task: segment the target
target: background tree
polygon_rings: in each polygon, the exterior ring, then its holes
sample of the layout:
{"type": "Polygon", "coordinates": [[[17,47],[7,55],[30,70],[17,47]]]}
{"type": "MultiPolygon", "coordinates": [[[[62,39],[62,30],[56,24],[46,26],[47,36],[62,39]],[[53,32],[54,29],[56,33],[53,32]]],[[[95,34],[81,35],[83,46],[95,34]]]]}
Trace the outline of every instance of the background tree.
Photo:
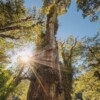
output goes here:
{"type": "Polygon", "coordinates": [[[78,60],[81,55],[82,51],[82,43],[72,36],[71,36],[67,38],[65,42],[61,43],[63,42],[58,42],[59,47],[59,51],[63,62],[63,67],[61,68],[62,72],[62,79],[65,95],[65,99],[67,100],[71,99],[70,100],[72,99],[71,95],[72,93],[72,89],[73,79],[74,75],[75,63],[79,61],[78,60]]]}
{"type": "Polygon", "coordinates": [[[82,10],[83,16],[84,17],[90,16],[90,21],[94,21],[98,20],[100,11],[100,1],[98,0],[76,0],[78,10],[82,10]]]}
{"type": "Polygon", "coordinates": [[[75,78],[74,83],[74,94],[76,97],[76,99],[86,100],[87,99],[99,99],[99,92],[100,88],[99,90],[100,84],[99,86],[100,82],[99,84],[100,78],[100,71],[99,73],[100,67],[100,63],[99,65],[100,60],[99,56],[100,52],[100,38],[99,40],[100,35],[99,33],[94,36],[90,38],[90,37],[84,39],[83,45],[83,49],[82,58],[84,59],[82,65],[83,67],[84,65],[83,69],[79,70],[81,71],[81,75],[79,75],[79,76],[75,78]]]}

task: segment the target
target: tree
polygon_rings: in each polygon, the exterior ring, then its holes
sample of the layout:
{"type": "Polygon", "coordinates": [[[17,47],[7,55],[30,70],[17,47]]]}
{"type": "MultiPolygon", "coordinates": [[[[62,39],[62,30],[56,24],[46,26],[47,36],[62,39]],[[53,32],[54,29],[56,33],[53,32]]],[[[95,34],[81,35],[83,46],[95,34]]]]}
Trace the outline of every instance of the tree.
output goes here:
{"type": "Polygon", "coordinates": [[[39,78],[38,80],[34,79],[34,81],[31,81],[28,94],[28,100],[34,100],[38,99],[40,100],[42,96],[42,99],[45,100],[60,100],[64,98],[63,93],[63,91],[61,87],[61,82],[59,74],[60,68],[59,70],[58,50],[57,43],[55,37],[56,31],[57,33],[58,23],[58,18],[57,18],[59,14],[64,13],[61,9],[63,8],[66,12],[66,7],[68,6],[70,2],[66,2],[63,0],[48,0],[50,1],[44,0],[44,4],[42,9],[45,14],[46,14],[47,18],[45,34],[44,35],[42,31],[39,35],[40,42],[39,40],[38,45],[35,46],[39,47],[37,49],[37,53],[36,58],[37,56],[38,63],[42,63],[43,60],[43,64],[36,64],[36,66],[34,66],[34,70],[37,70],[33,73],[36,73],[39,78]],[[44,52],[42,55],[41,52],[44,52]],[[56,56],[55,54],[56,52],[56,56]]]}
{"type": "Polygon", "coordinates": [[[77,38],[75,38],[72,36],[71,36],[67,38],[66,41],[63,42],[59,41],[58,40],[59,50],[63,63],[63,67],[61,68],[62,74],[62,79],[64,90],[65,96],[64,94],[65,100],[72,100],[72,95],[71,97],[72,92],[72,88],[73,80],[74,75],[75,63],[78,62],[78,58],[81,56],[82,52],[82,42],[77,40],[77,38]]]}
{"type": "MultiPolygon", "coordinates": [[[[45,30],[41,30],[37,31],[41,26],[39,24],[43,23],[40,21],[35,24],[31,23],[32,21],[28,20],[31,18],[27,18],[23,19],[23,16],[18,16],[19,13],[19,15],[23,15],[23,13],[25,17],[26,15],[27,14],[23,11],[25,10],[23,4],[23,2],[20,3],[20,0],[18,0],[18,2],[16,0],[14,1],[10,1],[10,0],[6,2],[2,1],[1,4],[2,2],[1,6],[4,5],[6,9],[5,10],[6,12],[4,12],[1,10],[1,13],[4,14],[5,18],[4,21],[8,22],[6,23],[1,23],[0,30],[2,34],[0,34],[1,38],[19,39],[19,37],[24,38],[24,36],[22,35],[24,31],[26,33],[25,36],[29,36],[29,33],[33,31],[38,32],[38,36],[40,33],[40,39],[43,40],[43,41],[40,45],[36,45],[41,51],[45,49],[42,49],[46,47],[46,46],[50,46],[52,47],[47,50],[46,51],[43,57],[47,55],[49,55],[45,58],[49,58],[51,61],[52,59],[51,66],[47,67],[42,64],[38,65],[36,63],[37,67],[36,72],[40,74],[42,77],[41,79],[43,79],[42,73],[41,75],[42,70],[44,72],[48,75],[52,75],[51,81],[50,85],[47,81],[46,83],[47,79],[45,81],[43,80],[45,88],[47,87],[48,95],[46,95],[42,85],[40,85],[40,83],[38,79],[36,78],[36,82],[34,82],[36,85],[37,87],[38,85],[40,89],[41,90],[37,92],[37,97],[34,95],[33,94],[35,90],[33,87],[31,92],[30,89],[33,85],[33,82],[34,80],[31,80],[29,91],[32,93],[28,93],[28,99],[31,100],[38,98],[42,95],[44,99],[56,99],[61,98],[63,97],[59,97],[60,91],[59,93],[60,89],[57,93],[55,91],[57,87],[58,84],[59,86],[59,75],[57,73],[58,71],[53,68],[50,68],[54,66],[57,67],[54,65],[53,64],[59,63],[58,58],[58,53],[57,45],[55,37],[56,31],[57,31],[58,23],[57,17],[62,14],[66,11],[66,7],[70,4],[70,1],[58,0],[53,0],[49,1],[49,3],[45,0],[44,3],[42,10],[46,13],[43,13],[47,16],[47,20],[45,34],[42,32],[45,30]],[[12,10],[12,15],[11,14],[7,9],[8,6],[10,6],[10,10],[12,10]],[[17,10],[21,11],[17,14],[16,9],[17,10]],[[9,16],[11,16],[11,18],[14,20],[10,20],[9,16]],[[33,29],[34,26],[34,30],[31,31],[31,27],[33,29]],[[56,57],[55,55],[54,57],[54,53],[57,53],[56,57]],[[8,16],[6,16],[6,13],[7,11],[8,16]],[[17,2],[18,4],[20,5],[16,6],[17,2]],[[20,18],[16,20],[16,17],[20,18]],[[50,38],[49,39],[47,35],[49,35],[50,38]],[[49,70],[47,72],[45,70],[45,69],[49,70]],[[50,71],[51,69],[51,72],[49,73],[47,73],[48,72],[50,71]],[[44,41],[46,39],[46,44],[44,41]],[[23,24],[26,24],[24,27],[23,24]],[[57,80],[57,84],[55,83],[57,80]],[[6,34],[2,33],[5,32],[6,34]],[[15,9],[13,8],[14,6],[15,8],[15,9]],[[10,33],[14,32],[13,33],[13,34],[10,33]],[[14,34],[18,33],[17,34],[17,35],[14,34]],[[43,65],[44,68],[42,68],[43,65]],[[55,76],[55,78],[52,77],[55,76]],[[63,12],[62,10],[63,7],[63,12]],[[60,5],[61,3],[61,7],[60,5]],[[47,11],[46,9],[47,7],[47,11]],[[39,65],[40,67],[38,67],[39,65]],[[52,74],[53,72],[53,76],[52,74]],[[56,81],[55,79],[56,77],[56,81]],[[40,70],[41,69],[41,72],[40,70]],[[56,96],[57,95],[59,96],[56,96]]],[[[18,75],[14,80],[13,85],[16,86],[19,84],[19,79],[20,79],[19,75],[21,75],[21,70],[18,75]]],[[[8,92],[13,91],[13,88],[10,88],[8,92]]],[[[31,78],[33,79],[35,73],[31,75],[31,78]]],[[[32,35],[32,34],[30,35],[31,37],[32,35]]],[[[34,68],[33,66],[32,69],[34,68]]]]}
{"type": "MultiPolygon", "coordinates": [[[[42,24],[43,22],[41,20],[40,16],[36,20],[35,15],[33,16],[27,13],[26,14],[26,9],[25,9],[23,0],[6,0],[8,1],[1,0],[0,3],[0,8],[1,6],[0,12],[1,16],[0,14],[1,19],[0,24],[0,45],[1,43],[0,48],[0,63],[4,63],[5,65],[6,60],[4,59],[8,58],[5,53],[6,53],[9,48],[13,48],[14,45],[17,40],[19,41],[23,41],[23,40],[28,42],[28,38],[26,37],[29,37],[29,40],[33,40],[33,27],[35,32],[36,28],[37,25],[38,27],[38,24],[42,24]],[[33,18],[34,18],[34,22],[36,21],[35,25],[33,22],[33,18]],[[15,41],[15,42],[13,41],[14,39],[15,41]]],[[[20,69],[18,73],[18,75],[15,75],[16,77],[13,76],[12,79],[7,86],[6,91],[3,96],[3,99],[6,99],[12,91],[13,93],[15,89],[15,87],[17,87],[22,79],[21,76],[23,69],[20,69]]]]}
{"type": "Polygon", "coordinates": [[[79,99],[83,100],[92,99],[99,99],[99,91],[100,89],[99,90],[100,85],[99,87],[100,82],[99,84],[100,78],[100,71],[99,73],[100,67],[100,56],[99,58],[100,50],[100,38],[99,40],[100,35],[98,32],[95,36],[91,37],[85,38],[83,42],[83,50],[82,57],[84,60],[82,64],[82,66],[84,66],[82,70],[81,71],[81,75],[79,75],[75,78],[73,88],[74,86],[74,96],[75,98],[73,99],[79,99]]]}

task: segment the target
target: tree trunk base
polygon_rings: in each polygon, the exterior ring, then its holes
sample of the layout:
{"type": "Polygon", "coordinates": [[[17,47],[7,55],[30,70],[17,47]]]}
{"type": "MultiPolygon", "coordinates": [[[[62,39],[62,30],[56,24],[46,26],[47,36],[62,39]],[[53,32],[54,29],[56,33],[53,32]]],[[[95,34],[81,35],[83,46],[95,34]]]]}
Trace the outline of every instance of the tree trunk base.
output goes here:
{"type": "Polygon", "coordinates": [[[38,80],[37,78],[34,80],[30,82],[29,90],[28,91],[27,100],[64,100],[64,94],[61,83],[59,80],[59,72],[55,69],[45,66],[42,66],[42,65],[38,68],[37,69],[37,74],[38,80]]]}

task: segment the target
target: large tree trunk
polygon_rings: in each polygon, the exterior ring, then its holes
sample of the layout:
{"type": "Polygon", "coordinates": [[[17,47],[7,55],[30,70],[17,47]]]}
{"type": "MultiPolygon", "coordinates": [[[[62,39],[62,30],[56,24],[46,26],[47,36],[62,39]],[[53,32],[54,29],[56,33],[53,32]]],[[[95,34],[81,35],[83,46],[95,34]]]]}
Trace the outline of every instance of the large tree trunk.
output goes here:
{"type": "Polygon", "coordinates": [[[42,47],[46,49],[42,49],[41,47],[41,51],[45,51],[42,53],[42,57],[40,54],[37,58],[38,62],[44,63],[42,64],[37,64],[36,69],[36,74],[35,76],[37,77],[36,80],[31,81],[30,84],[27,97],[27,100],[64,100],[64,95],[61,82],[61,76],[59,63],[58,54],[58,49],[55,37],[55,34],[57,30],[57,24],[58,26],[57,19],[57,15],[55,11],[56,11],[55,8],[56,7],[52,7],[49,14],[47,16],[47,22],[46,29],[47,27],[46,35],[44,39],[46,40],[44,41],[48,41],[48,44],[44,47],[42,47]],[[45,48],[46,47],[48,48],[45,48]]]}
{"type": "Polygon", "coordinates": [[[63,93],[61,85],[59,81],[59,74],[57,70],[51,68],[46,66],[41,66],[43,67],[38,68],[37,73],[38,71],[39,75],[37,75],[40,81],[39,81],[36,79],[35,81],[31,81],[28,93],[28,98],[26,99],[31,100],[64,100],[63,97],[63,93]],[[40,82],[41,80],[41,84],[40,82]]]}

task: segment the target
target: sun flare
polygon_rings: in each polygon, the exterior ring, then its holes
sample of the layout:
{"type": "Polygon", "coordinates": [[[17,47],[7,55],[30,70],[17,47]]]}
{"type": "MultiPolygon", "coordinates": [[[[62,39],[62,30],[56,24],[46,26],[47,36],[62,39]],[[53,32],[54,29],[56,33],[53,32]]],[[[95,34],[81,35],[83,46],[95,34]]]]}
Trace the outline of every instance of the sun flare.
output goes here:
{"type": "Polygon", "coordinates": [[[20,59],[24,62],[29,62],[29,58],[30,59],[27,55],[22,55],[24,56],[20,56],[20,59]]]}
{"type": "Polygon", "coordinates": [[[18,54],[18,58],[21,63],[29,63],[31,58],[32,54],[30,51],[26,50],[27,51],[23,51],[18,54]]]}

